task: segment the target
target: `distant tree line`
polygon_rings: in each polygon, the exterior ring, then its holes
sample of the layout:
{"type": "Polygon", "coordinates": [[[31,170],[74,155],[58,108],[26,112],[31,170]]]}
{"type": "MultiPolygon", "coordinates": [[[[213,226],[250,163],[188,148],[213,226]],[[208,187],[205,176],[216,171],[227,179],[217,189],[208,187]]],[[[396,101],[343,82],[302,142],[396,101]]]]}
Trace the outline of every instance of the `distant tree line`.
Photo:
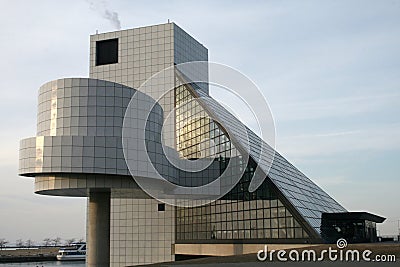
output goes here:
{"type": "Polygon", "coordinates": [[[0,250],[1,250],[9,243],[6,239],[2,238],[0,238],[0,250]]]}
{"type": "MultiPolygon", "coordinates": [[[[63,245],[67,246],[70,245],[75,242],[84,242],[83,238],[79,239],[73,238],[67,239],[63,239],[59,237],[55,237],[57,238],[44,238],[41,242],[37,242],[31,239],[26,240],[18,239],[15,242],[15,247],[25,247],[27,248],[39,246],[53,246],[55,247],[63,245]]],[[[0,238],[0,250],[7,247],[12,247],[8,245],[11,243],[10,242],[4,238],[0,238]]]]}

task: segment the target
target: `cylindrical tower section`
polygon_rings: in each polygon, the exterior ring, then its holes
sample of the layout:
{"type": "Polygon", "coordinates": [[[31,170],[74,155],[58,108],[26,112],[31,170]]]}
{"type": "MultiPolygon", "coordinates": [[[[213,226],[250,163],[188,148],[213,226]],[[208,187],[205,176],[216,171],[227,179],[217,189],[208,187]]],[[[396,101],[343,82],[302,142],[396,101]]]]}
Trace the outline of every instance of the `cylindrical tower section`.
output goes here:
{"type": "MultiPolygon", "coordinates": [[[[128,105],[133,95],[141,100],[132,104],[129,113],[137,119],[146,120],[143,116],[143,109],[155,102],[152,98],[132,88],[117,83],[101,80],[85,78],[67,78],[48,82],[40,87],[38,101],[37,136],[21,140],[19,158],[19,175],[35,177],[35,192],[39,194],[82,197],[87,196],[91,189],[101,190],[106,189],[136,189],[138,198],[148,198],[138,187],[133,179],[125,161],[122,142],[123,119],[128,105]]],[[[156,108],[151,114],[151,118],[157,118],[160,127],[162,123],[162,109],[157,103],[156,108]]],[[[134,134],[131,139],[136,142],[143,141],[144,134],[133,128],[134,134]]],[[[142,173],[147,170],[147,166],[142,164],[137,167],[143,167],[142,173]]]]}

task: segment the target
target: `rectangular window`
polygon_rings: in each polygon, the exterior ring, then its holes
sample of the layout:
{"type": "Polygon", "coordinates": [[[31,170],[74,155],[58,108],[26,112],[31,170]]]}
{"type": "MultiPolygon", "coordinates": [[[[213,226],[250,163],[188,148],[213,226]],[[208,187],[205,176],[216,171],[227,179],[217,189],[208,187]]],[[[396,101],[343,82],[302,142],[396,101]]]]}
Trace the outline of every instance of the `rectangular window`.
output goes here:
{"type": "Polygon", "coordinates": [[[118,39],[109,39],[107,40],[97,41],[96,44],[96,66],[110,64],[118,63],[118,39]]]}
{"type": "Polygon", "coordinates": [[[165,211],[165,204],[163,203],[159,204],[158,205],[158,211],[165,211]]]}

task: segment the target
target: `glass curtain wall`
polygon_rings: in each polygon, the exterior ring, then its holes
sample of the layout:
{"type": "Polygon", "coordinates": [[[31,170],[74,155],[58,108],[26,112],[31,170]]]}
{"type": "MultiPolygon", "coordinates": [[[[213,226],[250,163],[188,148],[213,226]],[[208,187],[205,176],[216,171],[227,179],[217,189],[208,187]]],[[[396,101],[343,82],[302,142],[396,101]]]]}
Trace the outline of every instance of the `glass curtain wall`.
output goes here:
{"type": "MultiPolygon", "coordinates": [[[[257,164],[250,159],[247,166],[239,166],[245,169],[243,176],[235,187],[222,198],[207,205],[199,207],[178,207],[176,214],[176,241],[205,240],[259,239],[278,239],[297,238],[301,239],[308,238],[307,233],[284,205],[277,195],[267,183],[267,179],[255,192],[249,194],[248,187],[257,164]]],[[[241,157],[222,127],[208,116],[207,112],[196,99],[189,85],[180,85],[175,90],[176,124],[176,144],[180,157],[191,160],[213,156],[218,163],[220,173],[224,172],[231,157],[241,157]]],[[[178,80],[177,83],[183,84],[178,80]]]]}

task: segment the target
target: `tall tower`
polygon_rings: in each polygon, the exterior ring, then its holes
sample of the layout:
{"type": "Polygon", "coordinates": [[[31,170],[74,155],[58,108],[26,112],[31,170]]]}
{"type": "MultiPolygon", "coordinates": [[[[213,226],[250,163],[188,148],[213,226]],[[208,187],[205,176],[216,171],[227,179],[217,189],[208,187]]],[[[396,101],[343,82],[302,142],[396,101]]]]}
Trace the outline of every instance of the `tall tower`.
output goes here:
{"type": "MultiPolygon", "coordinates": [[[[208,61],[208,50],[200,43],[174,23],[163,24],[94,35],[90,36],[90,78],[110,81],[137,89],[151,77],[158,72],[178,64],[195,61],[208,61]]],[[[141,264],[168,261],[174,260],[175,226],[175,208],[168,205],[161,209],[164,205],[153,199],[147,197],[138,198],[134,190],[123,189],[123,193],[118,189],[111,192],[111,262],[113,266],[124,266],[130,264],[141,264]]],[[[158,101],[166,115],[175,107],[175,91],[171,90],[158,101]]],[[[163,77],[159,82],[163,84],[163,88],[175,88],[175,73],[171,72],[163,77]]],[[[206,79],[208,74],[207,69],[199,69],[197,74],[206,79]]],[[[175,132],[175,120],[165,127],[168,127],[170,132],[175,132]]],[[[168,139],[166,144],[172,147],[176,146],[175,139],[168,139]]],[[[208,85],[201,85],[204,91],[208,95],[208,85]]]]}

